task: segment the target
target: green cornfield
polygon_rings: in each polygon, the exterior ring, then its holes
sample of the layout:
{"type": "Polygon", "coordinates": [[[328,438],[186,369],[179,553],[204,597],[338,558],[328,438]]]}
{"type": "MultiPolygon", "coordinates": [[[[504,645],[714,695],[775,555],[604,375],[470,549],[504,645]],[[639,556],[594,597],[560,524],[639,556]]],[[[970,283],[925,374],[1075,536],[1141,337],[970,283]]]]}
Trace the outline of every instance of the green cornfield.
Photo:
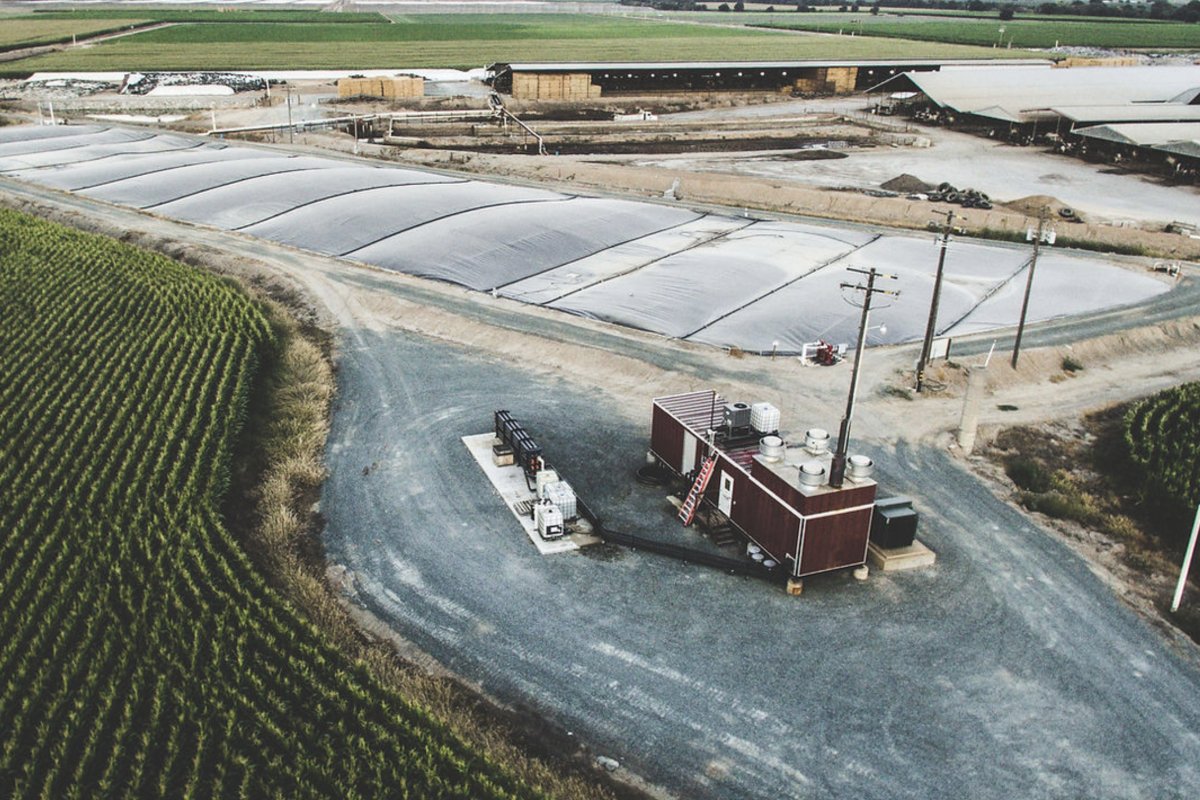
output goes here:
{"type": "MultiPolygon", "coordinates": [[[[243,9],[227,8],[221,9],[145,7],[138,6],[139,15],[156,22],[182,22],[223,24],[252,22],[257,23],[303,23],[334,24],[377,22],[386,21],[382,15],[374,12],[345,12],[304,11],[275,9],[243,9]]],[[[119,7],[97,8],[82,7],[68,10],[35,10],[33,17],[39,19],[94,19],[101,20],[128,14],[119,7]]]]}
{"type": "MultiPolygon", "coordinates": [[[[222,24],[183,23],[81,48],[5,63],[2,74],[15,75],[39,71],[218,70],[257,69],[478,68],[497,62],[590,61],[625,61],[798,60],[828,58],[992,58],[998,53],[990,48],[863,37],[839,38],[734,26],[705,25],[582,14],[533,14],[404,15],[378,22],[263,24],[239,21],[222,24]]],[[[1029,55],[1016,50],[1000,53],[1005,57],[1029,55]]]]}
{"type": "Polygon", "coordinates": [[[265,582],[219,515],[256,377],[277,348],[274,335],[261,309],[233,284],[161,256],[6,210],[0,210],[0,575],[0,798],[145,797],[508,798],[536,795],[503,767],[467,747],[441,724],[378,683],[364,665],[345,656],[265,582]]]}
{"type": "Polygon", "coordinates": [[[0,51],[63,42],[70,42],[73,36],[84,37],[125,30],[135,25],[145,24],[147,20],[143,18],[65,19],[47,19],[40,17],[0,18],[0,51]]]}
{"type": "Polygon", "coordinates": [[[1131,459],[1140,470],[1145,494],[1151,499],[1169,504],[1181,515],[1186,515],[1200,503],[1200,383],[1190,383],[1159,393],[1133,405],[1125,416],[1125,439],[1131,459]]]}

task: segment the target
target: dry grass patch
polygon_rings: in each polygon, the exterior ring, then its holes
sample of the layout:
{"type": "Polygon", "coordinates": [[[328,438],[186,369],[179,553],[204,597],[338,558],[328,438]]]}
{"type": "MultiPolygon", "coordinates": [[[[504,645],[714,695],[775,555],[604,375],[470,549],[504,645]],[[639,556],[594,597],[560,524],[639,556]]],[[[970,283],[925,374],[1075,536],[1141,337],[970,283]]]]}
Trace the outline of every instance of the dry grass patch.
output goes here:
{"type": "Polygon", "coordinates": [[[335,381],[327,340],[296,322],[280,304],[264,299],[280,345],[276,360],[267,368],[262,402],[251,419],[254,453],[246,455],[253,463],[246,496],[253,510],[244,527],[247,546],[280,591],[326,633],[344,653],[365,663],[384,684],[427,711],[472,745],[551,797],[595,799],[645,797],[641,791],[615,782],[597,770],[583,746],[565,758],[549,745],[565,737],[538,717],[500,708],[451,677],[435,675],[401,659],[392,643],[364,631],[350,615],[344,601],[326,578],[327,563],[319,538],[322,522],[316,505],[326,473],[323,457],[331,404],[335,394],[335,381]]]}

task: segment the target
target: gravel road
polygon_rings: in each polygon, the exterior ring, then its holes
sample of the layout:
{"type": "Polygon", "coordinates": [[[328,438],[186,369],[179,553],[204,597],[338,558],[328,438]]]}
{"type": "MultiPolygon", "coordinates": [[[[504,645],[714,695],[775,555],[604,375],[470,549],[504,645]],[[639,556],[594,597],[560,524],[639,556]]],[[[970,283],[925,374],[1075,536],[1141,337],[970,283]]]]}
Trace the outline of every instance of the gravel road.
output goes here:
{"type": "MultiPolygon", "coordinates": [[[[775,401],[795,428],[836,422],[846,374],[726,356],[348,265],[47,191],[11,186],[9,194],[46,201],[117,226],[258,258],[306,288],[338,325],[340,389],[329,446],[330,477],[322,501],[329,555],[352,573],[359,601],[449,668],[497,697],[544,713],[592,747],[679,797],[972,797],[1195,797],[1200,793],[1200,657],[1191,645],[1173,645],[1124,606],[1083,561],[938,450],[901,441],[900,434],[953,424],[952,401],[910,403],[868,397],[863,408],[887,411],[858,425],[886,493],[912,494],[923,516],[921,536],[940,556],[936,568],[898,576],[875,574],[862,584],[841,573],[810,580],[803,598],[788,598],[778,587],[623,549],[541,558],[520,532],[458,439],[488,429],[493,408],[510,407],[592,504],[621,530],[673,530],[661,495],[630,480],[647,444],[649,397],[664,390],[755,385],[745,396],[775,401]]],[[[910,350],[880,351],[876,363],[909,360],[910,350]]]]}
{"type": "Polygon", "coordinates": [[[1200,676],[1194,654],[1182,658],[1120,604],[1078,558],[935,449],[905,446],[873,450],[885,489],[919,497],[923,537],[940,555],[935,569],[893,577],[877,574],[861,585],[843,574],[814,580],[799,600],[766,583],[732,577],[645,554],[538,556],[512,521],[457,438],[487,429],[495,406],[510,406],[589,500],[622,528],[671,526],[661,493],[635,486],[629,476],[645,448],[647,431],[607,397],[508,363],[402,334],[364,331],[342,352],[340,396],[330,446],[332,475],[323,500],[330,556],[354,572],[361,601],[438,659],[501,699],[533,706],[652,781],[686,797],[1185,797],[1200,792],[1200,676]]]}

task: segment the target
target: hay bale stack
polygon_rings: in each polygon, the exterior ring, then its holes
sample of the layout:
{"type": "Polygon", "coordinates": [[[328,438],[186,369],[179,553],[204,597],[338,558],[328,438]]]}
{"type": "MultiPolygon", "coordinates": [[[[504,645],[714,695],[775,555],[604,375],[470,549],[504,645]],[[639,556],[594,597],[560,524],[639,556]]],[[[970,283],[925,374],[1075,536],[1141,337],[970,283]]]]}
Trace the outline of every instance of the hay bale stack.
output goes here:
{"type": "Polygon", "coordinates": [[[360,97],[368,97],[390,99],[420,97],[424,96],[424,79],[418,76],[404,75],[393,77],[371,78],[349,78],[337,80],[339,98],[360,97]]]}
{"type": "Polygon", "coordinates": [[[514,73],[512,79],[512,94],[515,99],[560,100],[584,100],[601,96],[601,87],[592,85],[589,73],[514,73]]]}

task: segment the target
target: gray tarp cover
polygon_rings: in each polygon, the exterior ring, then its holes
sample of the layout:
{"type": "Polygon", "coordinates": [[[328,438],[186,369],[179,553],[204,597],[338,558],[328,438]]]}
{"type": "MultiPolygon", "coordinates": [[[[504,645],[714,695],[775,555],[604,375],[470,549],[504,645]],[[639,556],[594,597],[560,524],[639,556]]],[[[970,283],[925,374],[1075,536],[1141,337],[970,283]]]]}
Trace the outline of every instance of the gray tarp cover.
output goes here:
{"type": "Polygon", "coordinates": [[[19,170],[7,174],[20,179],[28,179],[56,188],[77,191],[141,175],[167,170],[186,165],[259,157],[258,153],[252,150],[219,148],[208,145],[201,145],[179,150],[141,154],[121,154],[120,158],[110,159],[104,158],[87,161],[19,170]]]}
{"type": "MultiPolygon", "coordinates": [[[[887,335],[872,335],[872,343],[912,341],[923,335],[938,254],[934,235],[881,233],[827,225],[766,221],[700,213],[674,205],[586,197],[327,158],[295,156],[244,146],[226,146],[196,137],[103,126],[23,127],[0,129],[0,174],[225,229],[236,229],[277,242],[469,287],[669,336],[756,352],[793,352],[819,338],[840,342],[853,340],[860,315],[852,294],[840,285],[860,278],[846,269],[874,267],[899,278],[887,283],[902,294],[879,301],[873,322],[887,324],[887,335]]],[[[938,332],[954,336],[1016,324],[1027,274],[1029,247],[956,240],[949,245],[938,332]]],[[[1166,283],[1111,263],[1103,257],[1045,249],[1039,263],[1028,317],[1037,321],[1139,302],[1169,289],[1166,283]]]]}

